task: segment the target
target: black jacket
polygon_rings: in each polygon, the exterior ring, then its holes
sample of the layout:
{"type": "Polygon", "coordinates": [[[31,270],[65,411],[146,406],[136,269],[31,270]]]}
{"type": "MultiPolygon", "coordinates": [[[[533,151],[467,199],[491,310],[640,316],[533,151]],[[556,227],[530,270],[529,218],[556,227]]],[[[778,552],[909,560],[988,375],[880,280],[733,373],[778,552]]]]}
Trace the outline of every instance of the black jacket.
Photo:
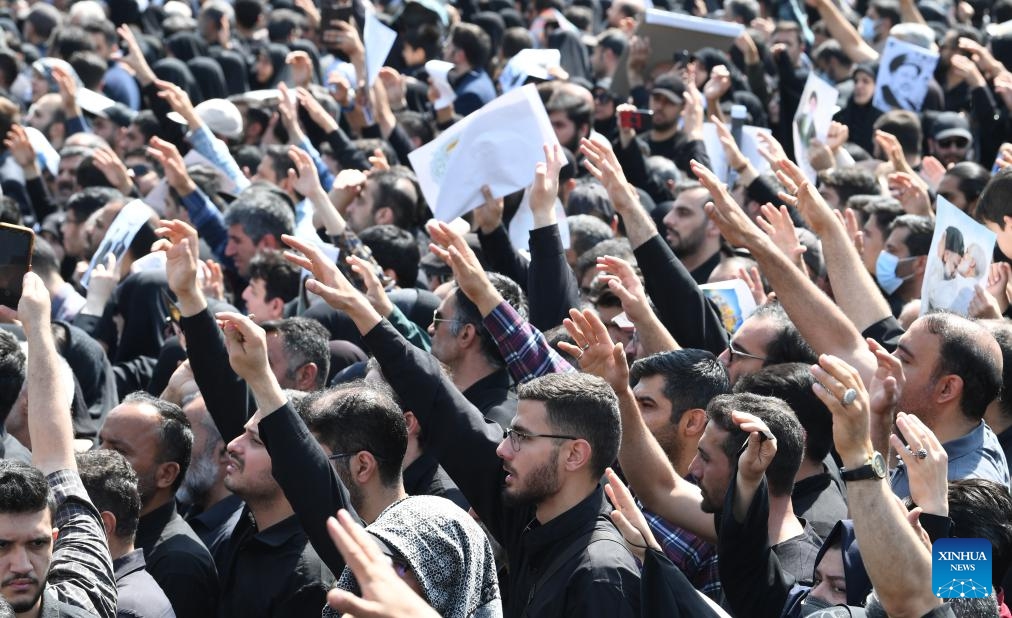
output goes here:
{"type": "Polygon", "coordinates": [[[504,473],[496,449],[503,437],[500,426],[486,421],[480,411],[463,396],[442,373],[437,359],[411,346],[385,319],[363,337],[387,375],[399,376],[392,384],[405,407],[412,410],[423,427],[431,427],[426,446],[459,486],[487,528],[507,552],[510,575],[506,616],[567,616],[623,618],[639,615],[639,569],[607,515],[611,511],[599,486],[579,504],[543,525],[535,519],[535,506],[507,506],[502,499],[504,473]],[[556,556],[570,554],[570,547],[583,545],[556,570],[552,562],[556,556]],[[605,540],[588,543],[588,537],[596,528],[605,540]],[[545,581],[539,581],[546,571],[554,571],[545,581]]]}

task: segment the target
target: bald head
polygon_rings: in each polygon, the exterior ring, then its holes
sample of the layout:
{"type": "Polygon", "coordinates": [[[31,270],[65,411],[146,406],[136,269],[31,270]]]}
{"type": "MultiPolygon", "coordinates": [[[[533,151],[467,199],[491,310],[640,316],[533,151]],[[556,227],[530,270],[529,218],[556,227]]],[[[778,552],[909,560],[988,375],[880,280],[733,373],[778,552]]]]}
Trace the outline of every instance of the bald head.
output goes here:
{"type": "Polygon", "coordinates": [[[950,313],[933,313],[920,318],[912,325],[912,329],[920,324],[939,339],[939,353],[934,373],[937,379],[953,374],[963,381],[961,408],[964,415],[973,419],[982,419],[987,407],[999,395],[1002,384],[1003,359],[1001,348],[992,333],[982,325],[958,315],[950,313]]]}

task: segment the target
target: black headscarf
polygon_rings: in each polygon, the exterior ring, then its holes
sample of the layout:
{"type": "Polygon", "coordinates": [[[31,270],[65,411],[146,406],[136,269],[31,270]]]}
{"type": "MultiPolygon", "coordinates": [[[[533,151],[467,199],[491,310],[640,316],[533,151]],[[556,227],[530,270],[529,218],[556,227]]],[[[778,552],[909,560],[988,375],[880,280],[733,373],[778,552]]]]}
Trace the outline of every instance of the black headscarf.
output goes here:
{"type": "Polygon", "coordinates": [[[313,79],[314,83],[322,84],[320,62],[320,54],[315,44],[311,41],[307,39],[297,39],[289,44],[291,51],[301,51],[305,52],[309,55],[313,69],[313,79]]]}
{"type": "Polygon", "coordinates": [[[281,81],[286,81],[289,74],[289,68],[285,61],[290,50],[284,45],[276,43],[270,43],[260,50],[260,54],[266,54],[270,60],[273,68],[273,72],[269,79],[263,82],[259,81],[257,75],[256,62],[251,66],[249,72],[251,88],[255,90],[276,88],[281,81]]]}
{"type": "Polygon", "coordinates": [[[206,56],[208,52],[207,44],[195,33],[191,32],[177,32],[166,39],[166,45],[168,53],[172,56],[181,60],[187,62],[194,58],[199,57],[206,56]]]}
{"type": "Polygon", "coordinates": [[[567,30],[557,29],[548,37],[548,47],[559,50],[561,54],[561,67],[569,74],[571,79],[581,78],[585,80],[591,80],[592,74],[590,67],[590,59],[586,47],[581,40],[579,34],[567,30]]]}
{"type": "Polygon", "coordinates": [[[176,58],[163,58],[152,65],[152,70],[159,79],[171,82],[179,86],[186,91],[191,101],[202,101],[204,97],[196,80],[187,65],[182,61],[176,58]]]}
{"type": "MultiPolygon", "coordinates": [[[[187,61],[187,65],[200,87],[204,100],[215,98],[226,98],[229,94],[224,73],[217,61],[207,57],[198,57],[187,61]]],[[[199,101],[193,101],[195,105],[199,101]]]]}
{"type": "Polygon", "coordinates": [[[225,77],[226,87],[228,95],[242,94],[250,90],[248,77],[249,73],[249,67],[242,54],[232,50],[218,49],[213,56],[221,68],[225,77]]]}

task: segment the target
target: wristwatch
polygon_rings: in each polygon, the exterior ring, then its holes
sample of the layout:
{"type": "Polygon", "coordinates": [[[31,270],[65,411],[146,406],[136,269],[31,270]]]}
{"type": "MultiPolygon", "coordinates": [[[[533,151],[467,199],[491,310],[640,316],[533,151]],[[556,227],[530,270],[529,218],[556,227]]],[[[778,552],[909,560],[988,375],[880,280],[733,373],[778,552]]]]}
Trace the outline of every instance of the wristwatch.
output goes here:
{"type": "Polygon", "coordinates": [[[888,468],[885,459],[877,450],[867,458],[865,465],[852,469],[840,468],[841,479],[846,482],[851,481],[866,480],[873,479],[878,480],[886,478],[888,472],[888,468]]]}

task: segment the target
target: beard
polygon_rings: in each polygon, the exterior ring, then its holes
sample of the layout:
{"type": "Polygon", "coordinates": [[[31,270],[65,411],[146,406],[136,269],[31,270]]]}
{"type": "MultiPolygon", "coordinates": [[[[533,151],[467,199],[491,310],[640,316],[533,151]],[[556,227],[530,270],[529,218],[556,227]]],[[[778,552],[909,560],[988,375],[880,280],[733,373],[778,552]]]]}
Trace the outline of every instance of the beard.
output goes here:
{"type": "MultiPolygon", "coordinates": [[[[35,607],[43,593],[45,580],[48,576],[48,572],[41,580],[33,576],[26,576],[25,578],[30,579],[37,588],[30,598],[23,598],[20,600],[6,599],[11,606],[15,613],[20,613],[27,612],[35,607]]],[[[11,581],[19,578],[11,577],[3,584],[6,585],[11,581]]]]}
{"type": "Polygon", "coordinates": [[[523,485],[512,488],[504,487],[502,497],[507,506],[515,507],[535,505],[558,492],[560,483],[558,472],[558,465],[559,447],[556,447],[551,458],[542,465],[528,473],[523,485]]]}
{"type": "Polygon", "coordinates": [[[697,229],[692,231],[686,236],[677,235],[673,230],[669,232],[675,237],[676,243],[672,244],[672,239],[669,237],[669,244],[671,244],[673,253],[680,258],[694,255],[702,246],[705,240],[706,228],[706,222],[697,229]]]}
{"type": "Polygon", "coordinates": [[[219,469],[219,465],[216,459],[216,454],[213,450],[210,454],[206,453],[194,459],[188,468],[182,484],[177,493],[181,501],[189,504],[202,503],[217,480],[219,469]]]}

